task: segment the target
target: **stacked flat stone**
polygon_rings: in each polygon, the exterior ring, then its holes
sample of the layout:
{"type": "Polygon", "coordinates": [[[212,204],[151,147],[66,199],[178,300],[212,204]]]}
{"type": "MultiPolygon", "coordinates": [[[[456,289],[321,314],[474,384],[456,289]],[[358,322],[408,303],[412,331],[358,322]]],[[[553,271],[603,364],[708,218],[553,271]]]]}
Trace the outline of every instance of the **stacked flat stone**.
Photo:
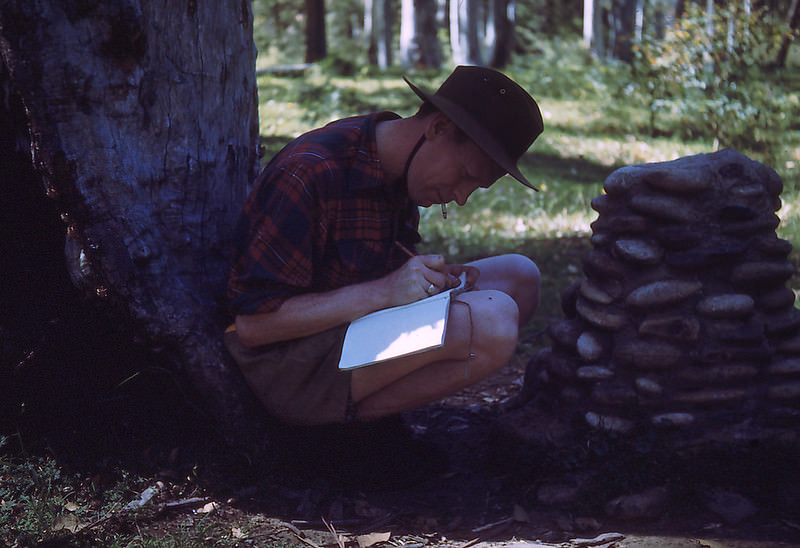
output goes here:
{"type": "Polygon", "coordinates": [[[768,432],[772,426],[783,436],[800,427],[800,311],[794,307],[795,295],[787,284],[795,269],[788,259],[792,244],[776,236],[782,181],[774,171],[734,151],[727,150],[665,162],[630,166],[615,171],[604,183],[604,193],[591,202],[599,217],[593,224],[592,247],[583,264],[586,277],[569,287],[561,297],[566,319],[551,325],[548,332],[554,344],[533,357],[525,378],[526,391],[554,395],[562,408],[571,409],[593,428],[625,434],[645,428],[671,432],[736,431],[731,426],[749,424],[768,432]]]}

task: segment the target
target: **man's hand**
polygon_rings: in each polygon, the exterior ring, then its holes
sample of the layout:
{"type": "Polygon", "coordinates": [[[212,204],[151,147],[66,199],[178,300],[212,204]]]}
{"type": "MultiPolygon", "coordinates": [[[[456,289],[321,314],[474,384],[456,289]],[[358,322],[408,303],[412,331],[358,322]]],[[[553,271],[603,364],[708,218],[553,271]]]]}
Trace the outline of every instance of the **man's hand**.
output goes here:
{"type": "Polygon", "coordinates": [[[461,265],[447,264],[443,256],[439,255],[420,255],[412,258],[401,267],[386,277],[385,281],[389,286],[391,293],[392,307],[413,302],[451,288],[456,287],[460,284],[459,276],[466,272],[466,288],[475,287],[480,271],[474,267],[461,265]]]}
{"type": "Polygon", "coordinates": [[[471,266],[452,264],[447,266],[447,270],[449,277],[449,285],[445,289],[456,287],[460,284],[459,278],[462,273],[466,273],[465,290],[470,290],[476,288],[480,272],[478,268],[471,266]]]}

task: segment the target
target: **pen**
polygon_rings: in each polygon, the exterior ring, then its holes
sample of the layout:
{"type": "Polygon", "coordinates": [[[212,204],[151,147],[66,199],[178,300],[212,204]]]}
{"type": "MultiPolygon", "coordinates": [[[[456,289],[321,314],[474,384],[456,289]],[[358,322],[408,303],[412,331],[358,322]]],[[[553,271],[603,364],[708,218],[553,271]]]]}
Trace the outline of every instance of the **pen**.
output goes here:
{"type": "Polygon", "coordinates": [[[403,252],[411,258],[415,257],[416,255],[415,253],[410,250],[400,242],[396,240],[395,243],[403,252]]]}

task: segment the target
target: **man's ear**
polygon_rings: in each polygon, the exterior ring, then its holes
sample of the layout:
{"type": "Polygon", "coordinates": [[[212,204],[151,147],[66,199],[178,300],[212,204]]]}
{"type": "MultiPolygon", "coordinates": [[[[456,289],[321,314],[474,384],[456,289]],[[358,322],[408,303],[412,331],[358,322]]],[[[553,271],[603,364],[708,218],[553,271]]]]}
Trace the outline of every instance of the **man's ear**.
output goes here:
{"type": "Polygon", "coordinates": [[[428,117],[427,124],[425,128],[425,136],[427,140],[434,140],[439,137],[447,135],[457,128],[450,119],[440,112],[437,112],[428,117]]]}

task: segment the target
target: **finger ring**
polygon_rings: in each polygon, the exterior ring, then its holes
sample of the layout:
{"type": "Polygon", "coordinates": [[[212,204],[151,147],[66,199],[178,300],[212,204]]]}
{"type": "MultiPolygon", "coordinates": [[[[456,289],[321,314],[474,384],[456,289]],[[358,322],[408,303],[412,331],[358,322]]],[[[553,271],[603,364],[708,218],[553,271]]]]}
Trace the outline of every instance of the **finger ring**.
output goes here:
{"type": "Polygon", "coordinates": [[[426,291],[428,294],[432,294],[435,291],[436,287],[432,282],[427,289],[426,291]]]}

